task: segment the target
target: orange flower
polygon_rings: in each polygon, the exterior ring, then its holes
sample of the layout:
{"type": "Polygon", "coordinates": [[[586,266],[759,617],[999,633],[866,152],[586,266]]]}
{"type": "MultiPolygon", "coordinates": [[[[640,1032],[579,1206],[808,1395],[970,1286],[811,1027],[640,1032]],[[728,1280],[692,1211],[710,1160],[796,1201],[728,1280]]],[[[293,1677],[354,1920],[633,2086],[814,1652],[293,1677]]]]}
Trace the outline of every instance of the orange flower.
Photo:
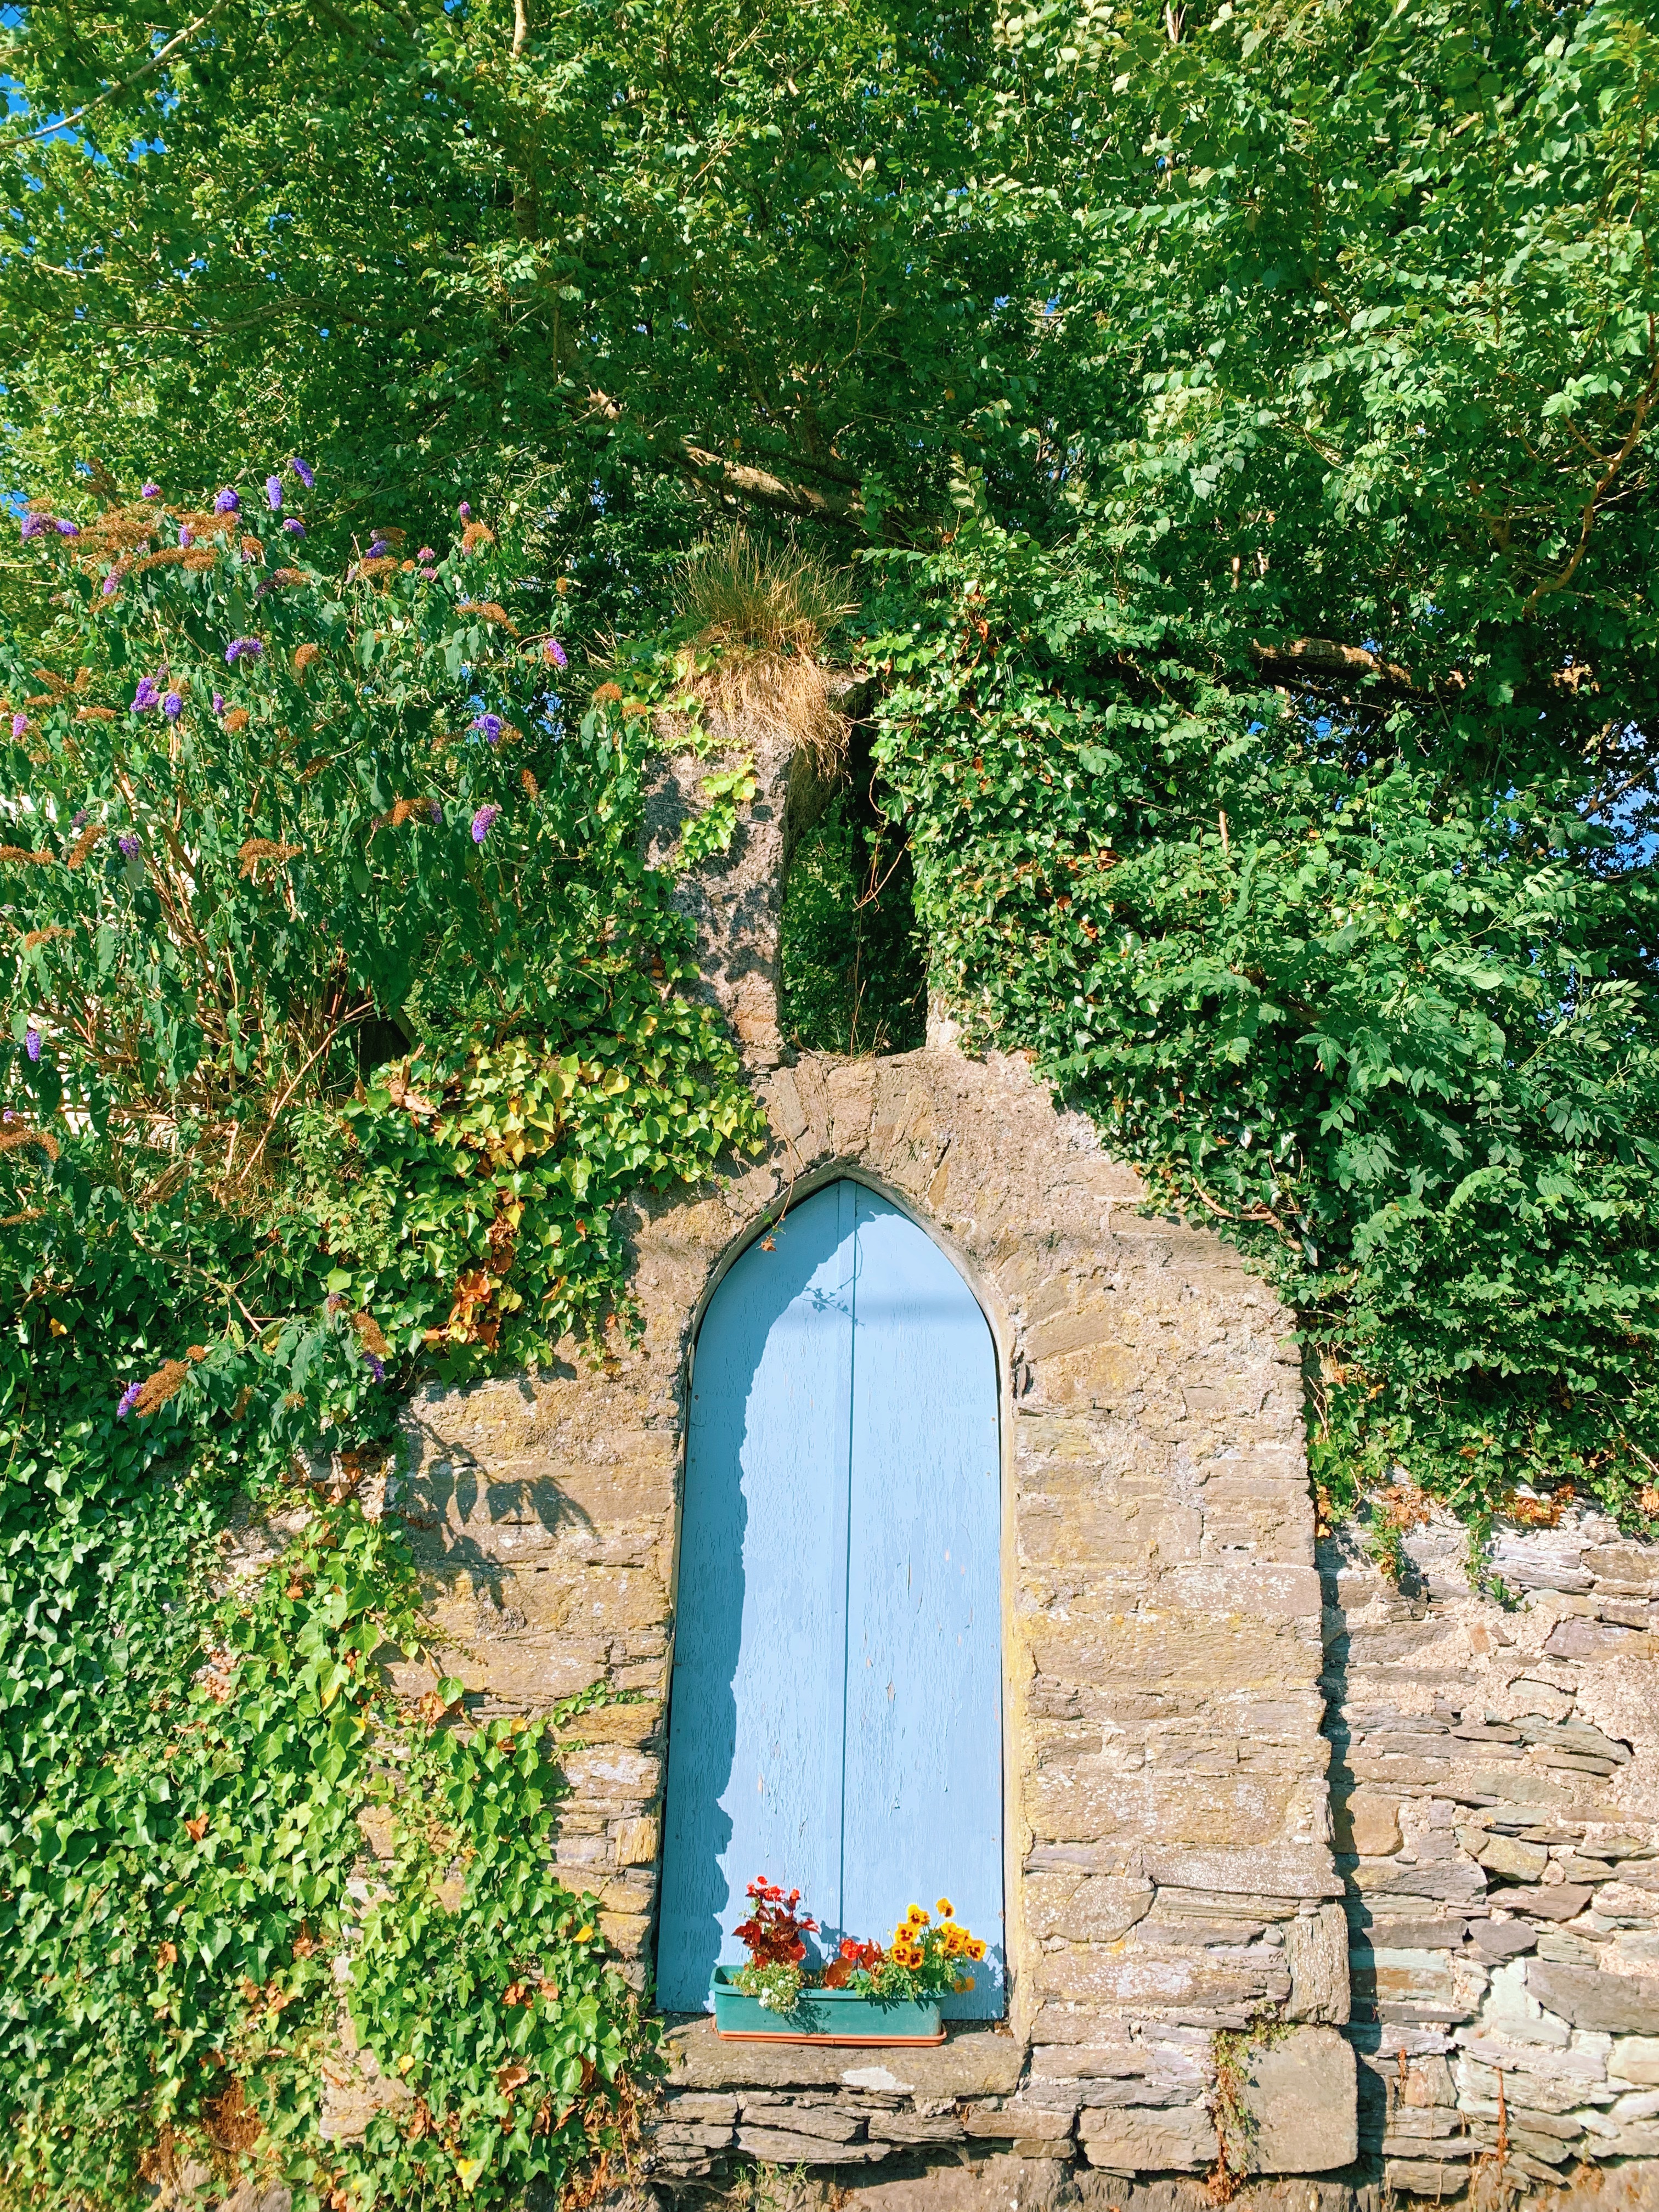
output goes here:
{"type": "Polygon", "coordinates": [[[941,1898],[937,1900],[937,1910],[942,1919],[949,1921],[953,1916],[953,1908],[950,1900],[945,1898],[941,1898]]]}

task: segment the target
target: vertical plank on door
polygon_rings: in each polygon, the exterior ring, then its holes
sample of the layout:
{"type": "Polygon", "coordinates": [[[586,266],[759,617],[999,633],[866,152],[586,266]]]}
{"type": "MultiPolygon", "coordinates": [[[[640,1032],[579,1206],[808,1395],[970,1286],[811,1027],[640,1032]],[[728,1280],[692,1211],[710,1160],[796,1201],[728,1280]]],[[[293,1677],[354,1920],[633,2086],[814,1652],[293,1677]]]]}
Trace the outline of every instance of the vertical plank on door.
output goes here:
{"type": "Polygon", "coordinates": [[[757,1874],[800,1890],[826,1917],[839,1907],[854,1189],[841,1182],[807,1199],[736,1262],[710,1302],[696,1346],[688,1437],[673,1662],[657,2001],[667,2011],[704,2008],[713,1966],[743,1957],[731,1931],[743,1915],[744,1887],[757,1874]]]}
{"type": "Polygon", "coordinates": [[[867,1189],[857,1194],[843,1839],[843,1917],[853,1933],[884,1936],[913,1900],[932,1913],[941,1893],[990,1948],[970,1994],[948,2001],[954,2017],[1000,2017],[1004,2009],[999,1418],[995,1349],[983,1314],[949,1259],[915,1224],[867,1189]]]}

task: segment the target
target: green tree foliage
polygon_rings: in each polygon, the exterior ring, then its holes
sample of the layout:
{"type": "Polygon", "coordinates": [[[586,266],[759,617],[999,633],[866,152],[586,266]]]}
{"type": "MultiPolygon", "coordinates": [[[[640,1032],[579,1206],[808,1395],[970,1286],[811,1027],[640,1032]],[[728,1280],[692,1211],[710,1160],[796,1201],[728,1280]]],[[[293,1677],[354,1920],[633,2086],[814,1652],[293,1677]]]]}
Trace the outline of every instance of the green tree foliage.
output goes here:
{"type": "Polygon", "coordinates": [[[887,823],[869,818],[873,810],[858,804],[856,774],[854,792],[838,794],[823,818],[803,836],[791,860],[782,921],[781,955],[785,1030],[793,1042],[808,1049],[852,1054],[912,1050],[925,1042],[927,976],[915,931],[908,851],[887,823]]]}

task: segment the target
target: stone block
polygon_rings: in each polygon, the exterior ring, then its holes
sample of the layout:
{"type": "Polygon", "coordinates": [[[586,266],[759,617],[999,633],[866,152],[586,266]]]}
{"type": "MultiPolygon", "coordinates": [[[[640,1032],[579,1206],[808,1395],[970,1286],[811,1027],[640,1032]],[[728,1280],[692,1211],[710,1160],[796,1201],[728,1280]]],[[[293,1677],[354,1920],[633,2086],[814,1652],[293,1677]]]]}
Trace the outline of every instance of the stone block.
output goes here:
{"type": "Polygon", "coordinates": [[[618,1824],[614,1832],[615,1856],[617,1864],[623,1867],[652,1865],[655,1863],[659,1850],[659,1822],[654,1815],[625,1820],[618,1824]]]}
{"type": "Polygon", "coordinates": [[[1152,1884],[1142,1879],[1047,1873],[1027,1875],[1024,1890],[1027,1928],[1037,1941],[1057,1935],[1073,1942],[1116,1942],[1146,1916],[1155,1895],[1152,1884]]]}
{"type": "Polygon", "coordinates": [[[1372,1790],[1358,1790],[1345,1797],[1333,1796],[1332,1809],[1335,1850],[1363,1857],[1382,1857],[1396,1853],[1403,1847],[1397,1799],[1372,1790]]]}
{"type": "Polygon", "coordinates": [[[866,2162],[890,2154],[890,2146],[837,2142],[814,2136],[771,2128],[739,2126],[736,2148],[750,2156],[778,2166],[823,2165],[866,2162]]]}
{"type": "Polygon", "coordinates": [[[624,1958],[634,1959],[641,1954],[647,1938],[650,1923],[647,1915],[602,1911],[598,1917],[601,1934],[614,1950],[624,1958]]]}
{"type": "Polygon", "coordinates": [[[833,2103],[739,2096],[739,2119],[741,2125],[784,2129],[839,2144],[856,2140],[864,2133],[863,2116],[833,2103]]]}
{"type": "Polygon", "coordinates": [[[1550,1862],[1547,1849],[1500,1834],[1487,1834],[1483,1838],[1474,1855],[1488,1872],[1528,1882],[1537,1881],[1550,1862]]]}
{"type": "Polygon", "coordinates": [[[1048,1840],[1090,1844],[1164,1836],[1182,1838],[1192,1844],[1205,1845],[1243,1839],[1271,1850],[1291,1820],[1299,1778],[1294,1775],[1239,1771],[1235,1765],[1218,1773],[1197,1769],[1127,1770],[1111,1758],[1085,1756],[1057,1767],[1041,1767],[1028,1783],[1028,1805],[1034,1828],[1048,1840]]]}
{"type": "Polygon", "coordinates": [[[1659,2036],[1631,2035],[1614,2041],[1609,2054],[1607,2071],[1610,2079],[1644,2086],[1659,2087],[1659,2036]]]}
{"type": "Polygon", "coordinates": [[[1250,2160],[1252,2170],[1265,2174],[1318,2173],[1346,2166],[1358,2156],[1358,2097],[1356,2059],[1352,2046],[1334,2026],[1302,2027],[1247,2052],[1243,2100],[1255,2123],[1250,2160]]]}
{"type": "Polygon", "coordinates": [[[1389,2159],[1384,2169],[1384,2185],[1390,2191],[1404,2197],[1425,2197],[1437,2202],[1449,2201],[1462,2195],[1468,2185],[1468,2168],[1455,2163],[1440,2164],[1424,2158],[1389,2159]]]}
{"type": "Polygon", "coordinates": [[[1215,2130],[1208,2112],[1201,2104],[1170,2108],[1090,2109],[1081,2116],[1079,2140],[1083,2154],[1089,2165],[1126,2173],[1204,2171],[1213,2165],[1218,2154],[1215,2130]]]}
{"type": "Polygon", "coordinates": [[[959,2111],[963,2129],[969,2137],[986,2137],[1006,2140],[1019,2138],[1045,2140],[1051,2143],[1070,2138],[1076,2111],[1071,2103],[1052,2108],[1023,2102],[994,2106],[965,2105],[959,2111]]]}
{"type": "Polygon", "coordinates": [[[1291,1987],[1286,2017],[1297,2021],[1340,2024],[1349,2020],[1351,2009],[1347,1921],[1343,1905],[1328,1902],[1311,1914],[1300,1914],[1285,1924],[1285,1947],[1291,1987]]]}
{"type": "Polygon", "coordinates": [[[660,1762],[656,1759],[624,1745],[587,1748],[566,1754],[561,1762],[572,1793],[586,1801],[618,1799],[647,1804],[655,1798],[660,1783],[660,1762]]]}
{"type": "Polygon", "coordinates": [[[1582,1555],[1583,1566],[1598,1579],[1616,1583],[1626,1588],[1659,1593],[1659,1546],[1631,1544],[1588,1547],[1582,1555]]]}
{"type": "Polygon", "coordinates": [[[867,2128],[871,2140],[902,2145],[952,2143],[963,2141],[966,2132],[961,2121],[952,2113],[929,2115],[898,2112],[872,2113],[867,2128]]]}
{"type": "Polygon", "coordinates": [[[1543,1646],[1547,1655],[1561,1658],[1603,1662],[1653,1660],[1659,1656],[1659,1636],[1629,1628],[1613,1626],[1579,1618],[1569,1618],[1558,1622],[1543,1646]]]}
{"type": "Polygon", "coordinates": [[[1561,1922],[1576,1919],[1589,1904],[1593,1894],[1589,1888],[1577,1885],[1565,1883],[1547,1887],[1540,1885],[1522,1889],[1498,1889],[1490,1893],[1491,1905],[1551,1921],[1561,1922]]]}
{"type": "Polygon", "coordinates": [[[1324,1899],[1343,1897],[1344,1885],[1324,1844],[1270,1843],[1259,1849],[1213,1848],[1197,1850],[1154,1841],[1145,1849],[1142,1860],[1148,1875],[1160,1887],[1213,1891],[1247,1896],[1324,1899]]]}
{"type": "Polygon", "coordinates": [[[1618,2035],[1659,2036],[1659,1981],[1534,1960],[1526,1966],[1526,1987],[1542,2006],[1577,2028],[1618,2035]]]}
{"type": "Polygon", "coordinates": [[[721,2124],[728,2126],[735,2123],[738,2102],[733,2094],[694,2093],[670,2093],[665,2109],[667,2118],[673,2122],[684,2121],[708,2124],[721,2124]]]}
{"type": "Polygon", "coordinates": [[[712,2019],[702,2015],[671,2027],[665,2039],[669,2093],[805,2088],[849,2088],[885,2094],[945,2099],[1006,2094],[1016,2088],[1025,2066],[1025,2046],[1006,2032],[976,2024],[951,2028],[945,2045],[867,2051],[827,2046],[723,2043],[714,2035],[712,2019]]]}
{"type": "Polygon", "coordinates": [[[689,2122],[682,2124],[669,2119],[651,2132],[649,2139],[653,2149],[660,2156],[674,2157],[682,2153],[701,2154],[726,2148],[732,2142],[732,2128],[729,2124],[689,2122]]]}

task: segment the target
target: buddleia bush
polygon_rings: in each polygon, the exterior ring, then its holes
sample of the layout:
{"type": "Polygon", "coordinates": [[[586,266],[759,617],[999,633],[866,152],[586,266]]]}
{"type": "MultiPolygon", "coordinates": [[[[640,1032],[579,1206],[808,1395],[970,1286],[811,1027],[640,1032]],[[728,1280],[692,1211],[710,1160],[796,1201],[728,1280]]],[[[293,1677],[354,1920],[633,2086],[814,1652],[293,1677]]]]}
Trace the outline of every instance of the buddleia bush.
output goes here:
{"type": "Polygon", "coordinates": [[[464,511],[442,549],[406,544],[393,526],[361,538],[343,572],[307,557],[322,536],[310,470],[297,459],[184,503],[145,496],[21,520],[21,619],[0,640],[0,908],[9,950],[0,1175],[0,2101],[6,2122],[5,2192],[21,2203],[123,2205],[197,2159],[219,2177],[277,2173],[335,2212],[398,2200],[504,2202],[617,2149],[651,2038],[585,1902],[548,1872],[558,1771],[548,1719],[474,1734],[451,1681],[414,1706],[392,1693],[380,1655],[427,1650],[410,1559],[354,1496],[395,1449],[401,1399],[419,1373],[453,1378],[630,1327],[617,1206],[635,1188],[701,1176],[759,1127],[729,1042],[695,998],[684,927],[637,854],[637,755],[646,732],[583,697],[513,548],[464,511]],[[396,2094],[361,2146],[325,2134],[319,2066],[343,2000],[396,2094]],[[271,1509],[295,1534],[271,1565],[230,1576],[226,1532],[271,1509]],[[404,1832],[364,1905],[360,1814],[378,1798],[404,1832]]]}

